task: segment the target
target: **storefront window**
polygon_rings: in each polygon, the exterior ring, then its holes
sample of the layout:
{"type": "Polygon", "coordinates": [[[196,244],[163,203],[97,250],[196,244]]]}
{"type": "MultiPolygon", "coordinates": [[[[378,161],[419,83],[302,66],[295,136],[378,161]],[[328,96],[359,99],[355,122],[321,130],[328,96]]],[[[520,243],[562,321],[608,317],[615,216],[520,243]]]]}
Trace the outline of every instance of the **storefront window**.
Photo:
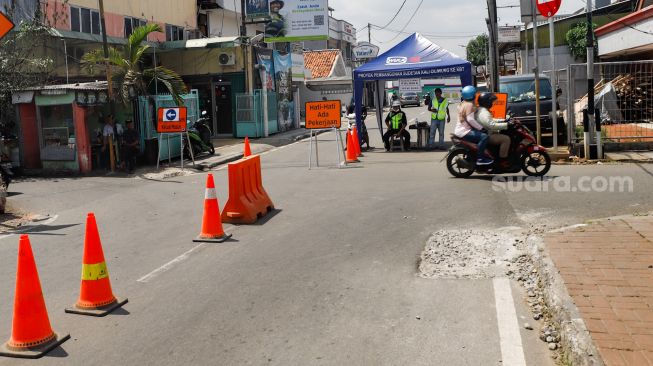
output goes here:
{"type": "Polygon", "coordinates": [[[42,142],[42,147],[41,151],[43,160],[66,160],[71,161],[75,160],[76,146],[76,142],[73,118],[73,113],[72,104],[64,105],[46,106],[40,107],[42,142]]]}

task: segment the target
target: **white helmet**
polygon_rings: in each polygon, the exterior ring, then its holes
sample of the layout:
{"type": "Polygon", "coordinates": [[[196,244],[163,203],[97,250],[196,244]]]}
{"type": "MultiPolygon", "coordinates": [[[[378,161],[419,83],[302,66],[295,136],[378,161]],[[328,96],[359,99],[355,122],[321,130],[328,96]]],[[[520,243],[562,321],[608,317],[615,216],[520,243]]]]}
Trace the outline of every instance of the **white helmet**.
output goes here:
{"type": "Polygon", "coordinates": [[[393,101],[392,103],[392,107],[401,107],[401,103],[398,101],[393,101]]]}

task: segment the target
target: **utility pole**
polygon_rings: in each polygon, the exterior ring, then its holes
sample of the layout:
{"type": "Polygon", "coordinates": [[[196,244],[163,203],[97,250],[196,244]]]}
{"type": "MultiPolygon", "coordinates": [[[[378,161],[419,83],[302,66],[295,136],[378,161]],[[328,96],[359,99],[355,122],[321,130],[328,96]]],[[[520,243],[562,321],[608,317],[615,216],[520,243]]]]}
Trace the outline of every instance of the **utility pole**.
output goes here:
{"type": "Polygon", "coordinates": [[[372,43],[371,40],[372,40],[371,37],[371,23],[368,23],[368,42],[371,43],[372,43]]]}
{"type": "Polygon", "coordinates": [[[245,0],[241,0],[241,20],[240,35],[241,37],[245,37],[247,36],[246,19],[246,11],[245,0]]]}
{"type": "Polygon", "coordinates": [[[492,84],[492,92],[499,92],[499,71],[498,42],[497,35],[498,37],[497,18],[497,9],[496,0],[488,0],[487,2],[489,15],[489,19],[487,20],[489,33],[490,57],[491,62],[492,84]]]}
{"type": "Polygon", "coordinates": [[[535,0],[531,0],[531,4],[533,27],[534,63],[535,84],[536,108],[536,133],[537,143],[541,146],[541,117],[540,94],[539,60],[538,30],[537,17],[537,13],[535,5],[535,0]]]}
{"type": "MultiPolygon", "coordinates": [[[[591,125],[595,118],[595,104],[594,81],[594,39],[592,14],[593,6],[592,0],[587,0],[587,6],[586,10],[587,16],[587,38],[586,42],[587,52],[588,103],[588,118],[585,122],[584,135],[584,146],[586,159],[589,159],[589,150],[591,125]]],[[[601,142],[600,133],[600,129],[598,129],[597,136],[597,158],[602,159],[600,148],[601,142]]]]}
{"type": "Polygon", "coordinates": [[[107,36],[105,22],[104,9],[103,0],[98,0],[99,4],[100,18],[102,31],[103,49],[104,56],[106,60],[105,62],[106,68],[106,74],[108,85],[108,95],[111,107],[113,113],[113,103],[111,103],[113,95],[110,64],[108,63],[109,54],[107,36]]]}

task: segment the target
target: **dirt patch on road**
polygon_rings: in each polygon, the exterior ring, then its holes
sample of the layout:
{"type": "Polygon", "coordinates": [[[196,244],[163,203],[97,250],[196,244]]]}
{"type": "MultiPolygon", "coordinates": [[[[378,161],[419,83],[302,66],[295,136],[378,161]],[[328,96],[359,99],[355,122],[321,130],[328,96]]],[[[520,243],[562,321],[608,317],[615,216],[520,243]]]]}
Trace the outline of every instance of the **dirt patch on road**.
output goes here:
{"type": "Polygon", "coordinates": [[[12,210],[11,212],[7,212],[3,214],[0,214],[0,234],[5,234],[14,232],[29,224],[33,224],[42,221],[46,220],[51,217],[45,215],[41,215],[30,213],[21,212],[16,210],[12,210]]]}
{"type": "Polygon", "coordinates": [[[505,276],[514,264],[514,260],[521,254],[520,245],[523,241],[523,231],[512,228],[495,230],[443,230],[433,233],[429,239],[425,249],[421,255],[421,260],[419,266],[419,276],[426,278],[447,278],[451,279],[460,278],[476,279],[481,278],[492,278],[498,276],[505,276]]]}

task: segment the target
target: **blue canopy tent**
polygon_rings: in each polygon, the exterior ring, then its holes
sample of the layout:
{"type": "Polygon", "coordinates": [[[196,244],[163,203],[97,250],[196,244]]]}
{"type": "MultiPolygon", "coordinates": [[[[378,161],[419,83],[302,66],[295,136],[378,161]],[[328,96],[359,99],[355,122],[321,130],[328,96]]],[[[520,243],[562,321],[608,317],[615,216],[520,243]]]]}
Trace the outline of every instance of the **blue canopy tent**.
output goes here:
{"type": "MultiPolygon", "coordinates": [[[[412,78],[442,78],[459,77],[463,86],[472,84],[472,67],[471,63],[440,47],[422,36],[418,33],[414,33],[391,49],[379,56],[375,59],[354,70],[354,90],[357,130],[361,131],[361,122],[363,90],[365,81],[378,81],[375,95],[377,111],[381,110],[384,80],[392,80],[412,78]]],[[[382,121],[382,113],[376,113],[380,132],[383,134],[382,121]]]]}

